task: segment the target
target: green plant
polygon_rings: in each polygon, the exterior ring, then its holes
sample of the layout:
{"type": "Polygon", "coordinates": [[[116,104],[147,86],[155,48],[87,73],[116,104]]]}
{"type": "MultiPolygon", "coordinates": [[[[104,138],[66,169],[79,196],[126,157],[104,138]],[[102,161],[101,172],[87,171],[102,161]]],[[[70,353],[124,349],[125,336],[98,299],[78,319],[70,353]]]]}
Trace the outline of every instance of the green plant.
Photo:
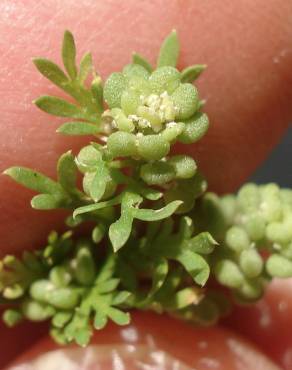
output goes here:
{"type": "Polygon", "coordinates": [[[103,85],[101,78],[95,73],[90,54],[85,54],[77,68],[75,45],[72,33],[65,31],[62,54],[65,71],[47,59],[35,59],[34,63],[42,74],[75,100],[74,104],[58,97],[42,96],[34,102],[42,111],[69,119],[57,131],[65,135],[92,135],[92,141],[75,156],[70,152],[63,154],[57,163],[57,181],[28,168],[14,166],[4,172],[15,181],[39,193],[31,199],[32,208],[46,210],[65,207],[69,213],[66,223],[70,230],[59,237],[54,231],[49,236],[47,246],[34,252],[24,252],[21,258],[6,256],[0,263],[0,285],[1,303],[5,308],[3,318],[7,325],[13,326],[23,319],[35,321],[51,320],[51,334],[60,344],[75,341],[81,345],[87,345],[94,329],[102,329],[109,319],[122,326],[129,323],[131,309],[145,309],[163,312],[194,322],[209,325],[217,321],[219,317],[228,313],[231,302],[250,303],[262,296],[266,283],[273,277],[292,277],[292,191],[273,184],[258,186],[254,184],[245,184],[237,194],[220,197],[207,192],[207,182],[198,169],[194,159],[185,155],[172,155],[170,149],[176,142],[191,144],[202,138],[207,131],[209,124],[207,115],[201,111],[203,104],[193,83],[206,66],[194,65],[179,72],[176,66],[180,48],[175,30],[163,41],[155,70],[140,54],[133,54],[133,61],[121,71],[111,74],[103,85]],[[84,222],[93,224],[91,235],[80,238],[72,237],[74,229],[84,222]],[[215,279],[228,290],[213,289],[207,281],[215,279]],[[77,178],[82,175],[82,190],[77,187],[77,178]]]}

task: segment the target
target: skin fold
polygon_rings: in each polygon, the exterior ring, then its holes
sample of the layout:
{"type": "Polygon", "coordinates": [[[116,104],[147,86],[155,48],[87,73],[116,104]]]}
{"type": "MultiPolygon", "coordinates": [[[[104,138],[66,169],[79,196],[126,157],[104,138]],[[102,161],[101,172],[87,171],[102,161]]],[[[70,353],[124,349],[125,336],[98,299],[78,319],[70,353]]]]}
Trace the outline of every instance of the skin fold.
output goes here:
{"type": "MultiPolygon", "coordinates": [[[[177,148],[178,153],[186,151],[196,159],[209,181],[210,189],[222,193],[236,190],[267,156],[271,149],[277,144],[291,121],[292,111],[292,3],[288,0],[237,0],[222,0],[219,7],[217,0],[153,0],[146,1],[46,0],[1,0],[0,5],[0,71],[0,94],[2,106],[0,126],[0,171],[17,164],[32,167],[54,177],[56,160],[60,154],[71,148],[76,152],[82,143],[79,139],[65,138],[54,133],[61,120],[41,112],[30,102],[41,94],[60,95],[59,91],[38,74],[30,60],[33,56],[44,56],[60,63],[60,46],[64,29],[70,29],[76,38],[79,56],[86,51],[92,51],[97,70],[103,78],[113,71],[117,71],[130,60],[131,51],[141,52],[153,63],[162,39],[175,27],[178,32],[181,43],[180,67],[197,63],[206,63],[209,67],[197,83],[202,98],[207,100],[205,110],[210,117],[211,127],[206,137],[191,148],[182,146],[177,148]]],[[[255,307],[237,310],[226,324],[248,337],[287,369],[292,366],[288,351],[292,346],[290,334],[281,329],[292,325],[291,281],[273,283],[266,298],[255,307]],[[268,328],[260,324],[261,316],[259,305],[269,307],[271,324],[268,328]],[[286,309],[278,310],[281,301],[286,302],[286,309]]],[[[25,248],[35,248],[43,244],[47,232],[53,228],[59,230],[63,227],[64,212],[39,212],[30,209],[29,203],[32,193],[18,186],[4,176],[0,176],[0,234],[1,240],[0,255],[17,252],[25,248]]],[[[1,347],[6,355],[0,357],[1,367],[9,359],[13,358],[41,334],[43,329],[24,326],[13,331],[13,336],[1,327],[0,336],[1,347]],[[24,336],[29,329],[30,336],[24,336]]],[[[226,330],[215,328],[208,331],[208,338],[215,337],[218,330],[226,330]]]]}

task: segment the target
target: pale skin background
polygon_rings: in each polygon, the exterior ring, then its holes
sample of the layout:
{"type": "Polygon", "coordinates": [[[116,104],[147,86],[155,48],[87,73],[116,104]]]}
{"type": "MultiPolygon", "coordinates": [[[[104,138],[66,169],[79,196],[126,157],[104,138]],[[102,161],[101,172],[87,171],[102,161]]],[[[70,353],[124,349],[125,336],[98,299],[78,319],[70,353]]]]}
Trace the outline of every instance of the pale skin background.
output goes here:
{"type": "MultiPolygon", "coordinates": [[[[174,27],[178,30],[182,49],[179,66],[183,67],[195,63],[206,63],[209,67],[197,83],[202,97],[207,99],[206,109],[211,121],[211,128],[206,138],[196,145],[177,149],[185,151],[194,156],[209,180],[210,188],[219,192],[234,191],[253,172],[277,143],[292,119],[292,0],[147,0],[106,0],[1,0],[0,5],[0,97],[1,105],[0,128],[0,171],[14,164],[30,166],[51,175],[55,176],[55,162],[60,154],[70,148],[77,150],[81,144],[80,140],[60,137],[54,133],[61,121],[37,110],[30,102],[41,94],[60,94],[57,90],[38,74],[31,62],[33,56],[44,56],[60,62],[60,44],[64,29],[69,29],[75,34],[79,55],[88,50],[92,51],[98,72],[104,77],[128,63],[132,49],[138,51],[154,62],[161,41],[174,27]]],[[[30,209],[29,203],[32,193],[11,182],[8,178],[0,176],[0,231],[1,241],[0,254],[38,247],[45,239],[46,233],[53,228],[62,229],[62,212],[37,212],[30,209]]],[[[292,325],[292,288],[290,282],[278,282],[273,285],[266,299],[258,307],[239,312],[228,323],[234,327],[239,326],[237,318],[242,323],[238,329],[246,334],[275,358],[280,359],[292,367],[292,337],[287,328],[292,325]],[[270,325],[261,325],[259,312],[264,308],[270,315],[270,325]],[[278,307],[285,297],[284,306],[278,307]]],[[[7,344],[7,354],[16,352],[15,340],[11,345],[5,330],[1,328],[0,337],[1,348],[7,344]]],[[[18,336],[19,348],[23,340],[18,336]]]]}

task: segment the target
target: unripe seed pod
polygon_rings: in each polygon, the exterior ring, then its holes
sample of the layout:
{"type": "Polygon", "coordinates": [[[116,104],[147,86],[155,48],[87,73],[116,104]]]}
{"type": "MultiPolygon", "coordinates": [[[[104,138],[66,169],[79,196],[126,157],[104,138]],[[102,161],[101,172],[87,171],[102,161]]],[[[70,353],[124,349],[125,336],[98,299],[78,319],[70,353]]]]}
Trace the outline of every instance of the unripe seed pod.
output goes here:
{"type": "Polygon", "coordinates": [[[30,296],[35,300],[42,302],[48,302],[48,298],[51,292],[55,290],[55,286],[50,280],[42,279],[43,280],[38,280],[33,283],[32,284],[30,288],[30,296]]]}
{"type": "Polygon", "coordinates": [[[234,251],[238,253],[239,253],[250,246],[250,241],[248,236],[244,229],[238,226],[232,226],[227,232],[226,234],[225,241],[228,247],[234,251]]]}
{"type": "Polygon", "coordinates": [[[264,218],[259,214],[257,213],[253,213],[255,214],[248,215],[246,221],[243,225],[249,236],[251,240],[256,242],[261,240],[265,237],[266,225],[264,218]]]}
{"type": "Polygon", "coordinates": [[[114,72],[116,73],[112,73],[106,81],[104,87],[104,98],[110,108],[120,107],[121,96],[123,92],[126,88],[128,83],[126,78],[123,74],[119,72],[114,72]]]}
{"type": "Polygon", "coordinates": [[[196,162],[191,157],[183,155],[178,155],[171,157],[168,161],[168,163],[174,167],[176,175],[177,178],[186,179],[193,177],[196,172],[197,168],[196,162]]]}
{"type": "Polygon", "coordinates": [[[190,118],[196,111],[198,106],[199,99],[198,92],[194,85],[188,83],[184,83],[179,86],[174,92],[171,97],[174,104],[177,109],[176,118],[177,119],[181,120],[190,118]]]}
{"type": "Polygon", "coordinates": [[[142,66],[141,65],[132,63],[127,65],[123,68],[123,73],[126,77],[130,78],[134,76],[139,77],[146,79],[149,77],[150,73],[142,66]]]}
{"type": "Polygon", "coordinates": [[[205,134],[207,131],[209,127],[209,121],[208,116],[204,113],[198,112],[188,119],[184,121],[185,125],[185,127],[183,131],[178,138],[179,141],[185,144],[190,144],[196,142],[202,138],[205,134]]]}
{"type": "Polygon", "coordinates": [[[68,287],[64,287],[64,288],[55,289],[49,293],[48,298],[48,303],[57,308],[66,310],[68,309],[72,309],[78,305],[80,298],[79,294],[74,290],[73,289],[68,287]]]}
{"type": "Polygon", "coordinates": [[[243,250],[240,255],[239,261],[241,269],[245,275],[249,278],[254,278],[260,275],[262,271],[263,267],[263,260],[259,253],[258,254],[257,250],[252,248],[253,249],[243,250]]]}
{"type": "Polygon", "coordinates": [[[132,115],[137,113],[137,109],[141,104],[140,93],[131,89],[127,89],[122,93],[121,100],[121,107],[123,111],[126,115],[132,115]]]}
{"type": "Polygon", "coordinates": [[[108,137],[107,145],[109,150],[112,154],[114,156],[133,156],[137,155],[136,142],[136,136],[133,134],[125,132],[115,132],[108,137]]]}
{"type": "Polygon", "coordinates": [[[92,145],[89,145],[81,149],[77,157],[77,161],[76,162],[79,169],[82,173],[85,173],[89,171],[94,171],[96,165],[98,161],[100,161],[102,156],[100,152],[93,147],[92,145]]]}
{"type": "Polygon", "coordinates": [[[279,254],[274,254],[270,256],[266,262],[266,269],[269,275],[273,277],[285,278],[292,277],[292,261],[291,261],[284,257],[279,254]]]}
{"type": "Polygon", "coordinates": [[[225,259],[223,259],[217,263],[215,267],[215,275],[218,281],[218,282],[227,287],[235,289],[241,287],[245,280],[243,275],[242,273],[236,264],[231,260],[225,259]]]}
{"type": "Polygon", "coordinates": [[[160,94],[166,91],[166,92],[170,94],[172,93],[179,87],[180,83],[180,75],[179,71],[175,68],[170,66],[165,66],[157,69],[152,73],[149,79],[150,84],[151,88],[154,93],[160,94]]]}
{"type": "Polygon", "coordinates": [[[169,153],[170,147],[169,143],[159,134],[155,135],[150,135],[142,136],[138,137],[138,152],[141,157],[147,160],[157,160],[161,159],[167,155],[169,153]]]}
{"type": "Polygon", "coordinates": [[[60,287],[66,286],[71,282],[72,278],[69,269],[64,266],[56,266],[50,271],[49,278],[50,276],[50,280],[55,286],[60,287]]]}
{"type": "Polygon", "coordinates": [[[38,322],[39,321],[44,321],[48,319],[54,315],[55,311],[55,310],[52,306],[32,300],[26,300],[22,305],[22,311],[24,316],[29,320],[38,322]]]}
{"type": "Polygon", "coordinates": [[[141,168],[140,175],[143,180],[149,185],[162,185],[167,183],[171,181],[175,176],[175,172],[173,167],[167,163],[165,162],[160,161],[160,162],[149,163],[142,166],[141,168]]]}

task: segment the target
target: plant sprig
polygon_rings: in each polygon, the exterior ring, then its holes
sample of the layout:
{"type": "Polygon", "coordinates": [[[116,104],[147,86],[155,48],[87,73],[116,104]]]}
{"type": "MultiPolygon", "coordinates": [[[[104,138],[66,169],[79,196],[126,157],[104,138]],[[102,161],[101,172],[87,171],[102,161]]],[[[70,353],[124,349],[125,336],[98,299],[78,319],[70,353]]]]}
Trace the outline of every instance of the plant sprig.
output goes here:
{"type": "Polygon", "coordinates": [[[58,128],[58,132],[65,135],[90,135],[92,140],[75,155],[70,151],[62,155],[57,164],[56,179],[52,179],[34,170],[22,167],[12,167],[5,171],[13,180],[37,193],[30,202],[33,208],[46,210],[64,207],[70,213],[65,222],[70,230],[59,237],[55,232],[49,234],[48,243],[43,249],[32,252],[24,252],[21,258],[6,256],[0,263],[0,302],[5,308],[3,318],[7,325],[13,326],[23,319],[34,321],[51,320],[51,334],[57,342],[65,344],[73,341],[83,346],[89,343],[94,329],[101,330],[110,319],[121,326],[129,323],[131,308],[153,310],[160,313],[164,312],[199,324],[210,325],[229,312],[231,303],[250,303],[260,298],[268,281],[275,277],[292,277],[292,191],[273,184],[262,186],[251,184],[244,185],[237,194],[220,197],[212,193],[206,193],[207,184],[194,159],[186,155],[173,155],[170,148],[177,142],[187,145],[200,140],[207,131],[209,124],[208,116],[201,111],[203,104],[193,83],[207,66],[202,64],[194,65],[179,71],[176,67],[179,54],[178,34],[174,31],[162,43],[155,69],[141,54],[134,53],[131,62],[120,71],[112,73],[104,83],[95,71],[90,53],[84,54],[78,66],[74,39],[70,31],[65,31],[62,49],[63,70],[49,59],[37,58],[33,62],[41,73],[75,101],[57,97],[41,96],[34,103],[45,112],[70,119],[58,128]],[[91,233],[80,239],[73,237],[72,230],[89,221],[93,224],[91,233]],[[226,295],[226,289],[214,291],[208,284],[211,278],[231,292],[226,295]],[[82,188],[77,184],[81,175],[82,188]]]}

